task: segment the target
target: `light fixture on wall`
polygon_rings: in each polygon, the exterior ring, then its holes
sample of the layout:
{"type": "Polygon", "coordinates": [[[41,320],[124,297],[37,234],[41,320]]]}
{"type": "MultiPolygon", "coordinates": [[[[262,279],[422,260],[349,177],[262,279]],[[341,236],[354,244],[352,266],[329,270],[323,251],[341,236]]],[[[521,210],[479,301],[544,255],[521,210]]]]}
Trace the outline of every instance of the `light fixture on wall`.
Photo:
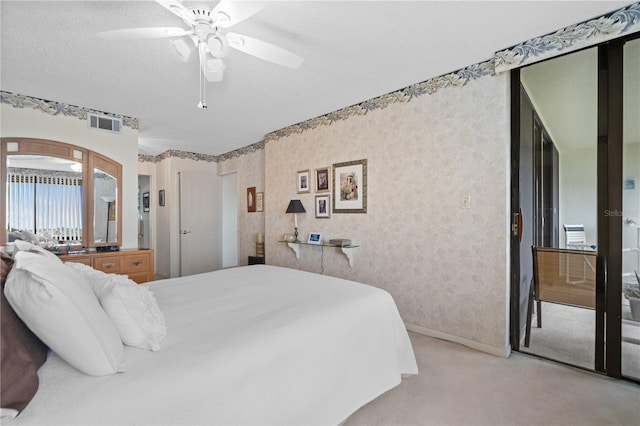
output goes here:
{"type": "Polygon", "coordinates": [[[291,200],[285,213],[294,213],[295,238],[295,242],[299,241],[298,236],[298,230],[297,213],[307,213],[303,206],[300,200],[296,199],[297,200],[291,200]]]}

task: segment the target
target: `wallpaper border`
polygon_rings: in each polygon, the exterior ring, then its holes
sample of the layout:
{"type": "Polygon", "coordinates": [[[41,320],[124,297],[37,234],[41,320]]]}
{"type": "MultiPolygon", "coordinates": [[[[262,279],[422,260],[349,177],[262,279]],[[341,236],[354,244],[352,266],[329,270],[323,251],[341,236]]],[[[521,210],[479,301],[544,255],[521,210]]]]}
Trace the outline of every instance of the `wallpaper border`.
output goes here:
{"type": "Polygon", "coordinates": [[[489,75],[494,75],[494,63],[492,59],[487,61],[472,65],[451,73],[429,79],[363,102],[314,118],[284,128],[270,133],[265,136],[266,143],[294,134],[300,133],[324,125],[329,125],[337,121],[341,121],[357,115],[364,115],[371,111],[384,108],[397,103],[406,103],[419,96],[435,93],[441,89],[452,87],[462,87],[470,81],[489,75]]]}
{"type": "Polygon", "coordinates": [[[640,31],[640,1],[597,18],[564,28],[552,33],[523,42],[519,44],[495,53],[494,57],[496,74],[562,54],[567,53],[640,31]]]}
{"type": "Polygon", "coordinates": [[[135,130],[139,129],[138,119],[136,118],[86,108],[28,96],[5,91],[0,91],[0,102],[6,104],[13,106],[15,108],[31,108],[52,115],[62,115],[72,117],[76,117],[82,120],[87,120],[87,115],[91,113],[121,119],[124,126],[130,127],[135,130]]]}
{"type": "Polygon", "coordinates": [[[146,162],[157,163],[168,158],[172,158],[189,159],[195,161],[214,162],[216,163],[244,155],[264,149],[265,140],[252,144],[218,156],[214,155],[202,154],[192,152],[177,150],[168,150],[155,156],[153,155],[138,154],[138,162],[146,162]]]}

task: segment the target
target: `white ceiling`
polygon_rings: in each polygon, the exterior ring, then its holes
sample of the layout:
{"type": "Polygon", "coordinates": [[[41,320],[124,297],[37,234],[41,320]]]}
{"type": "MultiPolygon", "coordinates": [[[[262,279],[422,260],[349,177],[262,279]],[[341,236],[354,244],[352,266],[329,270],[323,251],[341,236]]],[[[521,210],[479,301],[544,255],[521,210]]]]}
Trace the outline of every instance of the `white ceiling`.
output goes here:
{"type": "MultiPolygon", "coordinates": [[[[408,1],[270,1],[264,10],[232,28],[236,32],[264,40],[303,56],[305,61],[299,70],[291,70],[233,50],[225,60],[226,68],[223,82],[207,84],[208,110],[198,109],[198,68],[196,54],[186,63],[180,62],[166,40],[108,41],[96,37],[96,32],[136,27],[175,26],[186,27],[180,19],[153,1],[19,1],[1,0],[0,90],[138,118],[140,123],[139,152],[154,155],[170,149],[217,155],[258,142],[268,133],[491,58],[493,53],[518,43],[597,16],[633,3],[629,1],[408,1]]],[[[185,5],[203,4],[213,8],[215,1],[184,1],[185,5]]]]}

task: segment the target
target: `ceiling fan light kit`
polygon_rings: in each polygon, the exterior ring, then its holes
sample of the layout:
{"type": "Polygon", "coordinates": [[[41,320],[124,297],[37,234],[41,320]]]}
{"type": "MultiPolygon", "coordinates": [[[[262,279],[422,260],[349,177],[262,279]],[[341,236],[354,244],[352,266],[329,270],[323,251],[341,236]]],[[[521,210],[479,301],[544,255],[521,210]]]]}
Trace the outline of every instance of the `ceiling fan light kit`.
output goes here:
{"type": "Polygon", "coordinates": [[[181,38],[173,40],[170,40],[170,43],[174,48],[179,59],[183,62],[187,62],[190,56],[193,49],[184,39],[181,38]]]}
{"type": "Polygon", "coordinates": [[[100,37],[111,40],[167,38],[173,38],[170,42],[179,59],[184,62],[188,61],[194,48],[198,48],[200,67],[200,100],[197,108],[206,109],[206,85],[204,81],[213,82],[222,81],[225,65],[221,59],[227,55],[230,47],[245,53],[276,64],[295,69],[301,66],[303,58],[291,52],[261,40],[235,33],[226,33],[221,31],[254,15],[266,7],[266,3],[238,2],[230,0],[222,0],[211,10],[200,7],[188,8],[176,0],[156,0],[156,2],[183,20],[191,29],[176,27],[140,28],[107,31],[96,34],[100,37]],[[186,35],[194,45],[184,39],[186,35]]]}

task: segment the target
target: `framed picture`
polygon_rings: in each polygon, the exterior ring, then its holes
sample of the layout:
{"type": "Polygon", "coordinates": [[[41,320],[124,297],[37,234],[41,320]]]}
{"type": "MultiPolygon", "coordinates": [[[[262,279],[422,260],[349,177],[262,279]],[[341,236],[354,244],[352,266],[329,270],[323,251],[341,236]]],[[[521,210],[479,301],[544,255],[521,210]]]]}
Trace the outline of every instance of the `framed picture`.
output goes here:
{"type": "Polygon", "coordinates": [[[145,192],[144,194],[143,192],[143,212],[149,212],[150,210],[150,199],[149,192],[145,192]]]}
{"type": "Polygon", "coordinates": [[[315,218],[330,218],[330,194],[320,195],[315,197],[315,218]]]}
{"type": "Polygon", "coordinates": [[[263,212],[264,208],[264,193],[262,192],[258,192],[256,195],[256,211],[259,212],[263,212]]]}
{"type": "Polygon", "coordinates": [[[317,232],[311,232],[309,235],[308,239],[308,243],[311,244],[321,244],[322,242],[322,234],[317,232]]]}
{"type": "Polygon", "coordinates": [[[367,159],[333,164],[333,213],[366,213],[367,205],[367,159]]]}
{"type": "Polygon", "coordinates": [[[250,212],[256,212],[256,188],[254,187],[249,187],[251,188],[247,188],[247,211],[250,212]]]}
{"type": "Polygon", "coordinates": [[[302,171],[298,171],[297,174],[297,192],[300,193],[306,193],[310,191],[309,184],[309,177],[310,173],[309,170],[304,170],[302,171]]]}
{"type": "Polygon", "coordinates": [[[159,202],[159,206],[165,206],[165,190],[163,189],[164,190],[159,190],[159,196],[158,198],[159,202]]]}
{"type": "Polygon", "coordinates": [[[330,192],[330,187],[329,183],[330,181],[330,176],[329,167],[320,168],[315,170],[316,180],[316,192],[330,192]]]}

